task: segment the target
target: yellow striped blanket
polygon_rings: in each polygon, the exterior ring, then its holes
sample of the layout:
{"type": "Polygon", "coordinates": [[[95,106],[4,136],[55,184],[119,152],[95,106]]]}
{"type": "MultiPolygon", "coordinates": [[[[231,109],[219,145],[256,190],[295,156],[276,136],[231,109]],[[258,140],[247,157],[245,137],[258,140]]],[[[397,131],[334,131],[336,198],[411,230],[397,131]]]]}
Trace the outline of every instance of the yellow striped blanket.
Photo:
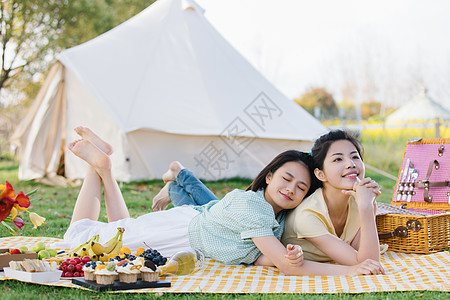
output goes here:
{"type": "MultiPolygon", "coordinates": [[[[382,256],[382,262],[386,271],[386,275],[359,276],[285,276],[275,268],[238,265],[234,266],[229,266],[213,260],[207,259],[204,267],[189,276],[169,276],[160,278],[171,282],[171,287],[164,288],[120,291],[122,292],[147,293],[194,293],[198,292],[207,293],[339,293],[343,292],[356,293],[391,291],[433,290],[442,291],[450,291],[450,255],[448,251],[427,255],[404,254],[389,251],[382,256]]],[[[0,238],[0,248],[20,246],[30,246],[39,240],[48,243],[52,243],[60,240],[55,238],[23,237],[0,238]]],[[[61,280],[47,285],[63,286],[73,288],[81,288],[67,280],[61,280]]],[[[3,272],[0,272],[0,280],[7,280],[3,272]]]]}

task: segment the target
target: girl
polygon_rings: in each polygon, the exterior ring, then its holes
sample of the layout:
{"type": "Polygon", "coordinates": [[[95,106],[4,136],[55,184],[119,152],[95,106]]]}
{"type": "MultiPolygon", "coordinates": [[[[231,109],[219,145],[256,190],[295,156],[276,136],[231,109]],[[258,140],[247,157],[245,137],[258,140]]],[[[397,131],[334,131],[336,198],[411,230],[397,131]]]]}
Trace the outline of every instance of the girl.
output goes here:
{"type": "Polygon", "coordinates": [[[112,152],[111,146],[102,140],[87,128],[79,127],[75,131],[83,138],[68,145],[71,151],[90,165],[74,207],[71,223],[63,239],[70,243],[71,248],[84,242],[97,233],[106,238],[114,235],[118,227],[125,227],[123,239],[124,245],[134,250],[146,243],[157,249],[165,256],[169,256],[180,250],[190,247],[200,250],[208,257],[231,264],[245,263],[250,264],[258,261],[261,265],[269,263],[278,267],[287,274],[293,274],[302,269],[303,259],[300,247],[289,245],[285,247],[279,242],[284,226],[284,221],[287,209],[293,209],[301,202],[311,186],[312,160],[307,154],[296,151],[287,151],[277,156],[260,174],[254,182],[254,190],[248,191],[236,190],[228,194],[220,201],[211,202],[205,206],[184,206],[161,212],[149,213],[135,219],[130,218],[126,205],[119,188],[111,173],[111,163],[109,156],[112,152]],[[108,223],[97,222],[101,204],[102,183],[104,188],[105,201],[108,223]]]}
{"type": "MultiPolygon", "coordinates": [[[[221,200],[212,201],[204,206],[181,206],[170,210],[146,214],[136,219],[130,218],[125,202],[111,172],[111,162],[108,156],[112,151],[111,147],[86,128],[79,127],[75,130],[84,138],[70,144],[69,148],[73,153],[87,162],[90,166],[76,203],[70,227],[64,236],[65,241],[70,241],[73,247],[84,242],[93,235],[112,236],[119,226],[125,228],[124,245],[134,249],[141,246],[144,241],[167,256],[185,248],[191,247],[200,250],[208,257],[230,264],[240,263],[275,266],[288,275],[317,274],[317,263],[304,261],[300,247],[289,245],[285,248],[279,240],[283,230],[286,211],[295,208],[303,199],[311,184],[311,170],[307,167],[311,162],[307,154],[296,151],[287,151],[280,154],[262,170],[252,185],[255,190],[246,191],[236,190],[229,193],[221,200]],[[102,182],[104,187],[105,203],[109,223],[97,222],[100,207],[102,182]]],[[[337,266],[322,268],[321,274],[361,274],[360,266],[355,267],[337,266]]],[[[365,262],[361,265],[374,269],[373,264],[365,262]]]]}
{"type": "Polygon", "coordinates": [[[334,261],[340,264],[349,266],[357,265],[368,258],[380,262],[380,250],[377,230],[375,220],[376,198],[380,193],[378,184],[369,178],[364,178],[365,168],[361,153],[361,145],[355,138],[345,131],[337,130],[328,133],[320,137],[315,143],[311,152],[316,166],[314,173],[321,183],[322,187],[318,189],[295,209],[289,212],[286,222],[286,226],[281,242],[300,245],[304,252],[305,259],[317,261],[334,261]]]}

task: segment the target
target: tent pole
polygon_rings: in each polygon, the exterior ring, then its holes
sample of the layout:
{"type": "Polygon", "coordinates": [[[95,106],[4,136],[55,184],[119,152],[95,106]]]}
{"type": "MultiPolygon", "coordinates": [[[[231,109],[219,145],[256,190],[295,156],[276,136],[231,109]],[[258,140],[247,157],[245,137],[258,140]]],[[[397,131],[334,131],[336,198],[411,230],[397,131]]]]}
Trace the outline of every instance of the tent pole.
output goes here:
{"type": "Polygon", "coordinates": [[[436,138],[440,138],[441,137],[440,134],[440,122],[439,118],[436,118],[435,129],[435,136],[436,138]]]}

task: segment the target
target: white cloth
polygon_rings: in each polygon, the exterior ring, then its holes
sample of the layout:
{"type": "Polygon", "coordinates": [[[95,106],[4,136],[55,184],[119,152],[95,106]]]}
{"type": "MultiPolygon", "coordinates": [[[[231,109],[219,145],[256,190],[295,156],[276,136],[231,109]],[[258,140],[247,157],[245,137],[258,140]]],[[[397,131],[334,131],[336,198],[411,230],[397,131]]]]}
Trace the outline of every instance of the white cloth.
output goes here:
{"type": "Polygon", "coordinates": [[[77,221],[70,225],[64,236],[64,242],[59,242],[52,245],[55,248],[67,248],[72,249],[85,242],[98,233],[100,237],[99,243],[104,243],[116,234],[118,226],[125,228],[123,236],[123,246],[129,247],[133,254],[137,248],[142,247],[147,248],[144,242],[150,247],[157,250],[165,257],[171,256],[177,252],[189,248],[188,227],[190,222],[199,212],[190,206],[181,206],[164,211],[148,213],[137,218],[128,218],[108,223],[84,219],[77,221]]]}

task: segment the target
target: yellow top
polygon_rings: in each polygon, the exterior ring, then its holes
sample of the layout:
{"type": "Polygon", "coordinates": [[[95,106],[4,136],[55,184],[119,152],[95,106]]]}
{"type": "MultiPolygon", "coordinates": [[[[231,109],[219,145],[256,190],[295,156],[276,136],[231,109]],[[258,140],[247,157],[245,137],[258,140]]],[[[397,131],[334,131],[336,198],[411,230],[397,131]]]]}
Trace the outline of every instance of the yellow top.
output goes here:
{"type": "MultiPolygon", "coordinates": [[[[303,251],[305,260],[318,261],[320,262],[331,261],[330,257],[317,248],[305,238],[316,237],[324,235],[328,233],[337,236],[329,215],[327,206],[322,193],[322,188],[319,188],[296,208],[288,213],[286,220],[284,233],[281,240],[284,245],[291,244],[296,244],[301,246],[303,251]]],[[[357,205],[354,198],[350,196],[348,214],[342,235],[338,238],[349,244],[352,242],[360,228],[360,219],[357,205]]]]}

